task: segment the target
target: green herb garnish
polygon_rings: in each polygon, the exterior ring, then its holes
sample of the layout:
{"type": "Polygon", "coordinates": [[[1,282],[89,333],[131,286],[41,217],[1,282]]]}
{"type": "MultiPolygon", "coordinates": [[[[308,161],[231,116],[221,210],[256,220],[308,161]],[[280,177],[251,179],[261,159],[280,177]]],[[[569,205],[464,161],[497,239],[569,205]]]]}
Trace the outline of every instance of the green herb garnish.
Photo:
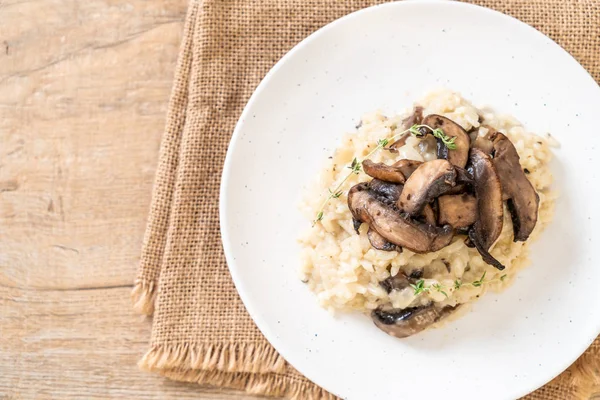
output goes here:
{"type": "Polygon", "coordinates": [[[420,128],[425,128],[429,130],[433,135],[435,137],[441,140],[446,147],[451,150],[455,150],[457,147],[455,143],[456,137],[450,137],[444,133],[442,129],[438,128],[434,129],[427,125],[420,125],[414,124],[409,130],[410,133],[417,137],[423,137],[426,133],[420,128]]]}
{"type": "Polygon", "coordinates": [[[422,279],[418,281],[417,280],[416,284],[410,284],[410,285],[414,290],[415,295],[417,295],[421,293],[429,290],[429,287],[425,287],[424,284],[424,280],[422,279]]]}
{"type": "MultiPolygon", "coordinates": [[[[449,297],[446,291],[447,288],[444,285],[437,283],[427,286],[425,285],[425,281],[422,279],[413,284],[410,284],[410,286],[414,291],[414,295],[416,296],[422,293],[429,292],[433,290],[443,294],[447,297],[449,297]]],[[[470,285],[474,287],[480,287],[486,284],[499,281],[502,282],[506,279],[507,275],[503,275],[497,279],[485,280],[486,273],[485,271],[480,279],[469,283],[463,283],[460,279],[456,279],[454,282],[453,288],[455,291],[460,289],[464,286],[470,285]]]]}
{"type": "Polygon", "coordinates": [[[357,158],[354,158],[351,164],[348,168],[352,170],[352,172],[358,174],[361,170],[361,164],[362,163],[358,162],[357,158]]]}

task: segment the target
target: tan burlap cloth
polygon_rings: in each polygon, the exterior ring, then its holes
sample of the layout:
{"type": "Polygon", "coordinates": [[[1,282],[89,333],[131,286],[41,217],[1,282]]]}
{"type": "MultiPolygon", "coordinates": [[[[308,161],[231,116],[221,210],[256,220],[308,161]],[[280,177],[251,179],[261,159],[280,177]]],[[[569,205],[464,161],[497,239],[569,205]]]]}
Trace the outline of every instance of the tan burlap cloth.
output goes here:
{"type": "MultiPolygon", "coordinates": [[[[219,229],[218,196],[222,165],[233,128],[250,95],[265,74],[288,50],[318,28],[350,12],[378,3],[366,0],[192,0],[189,7],[161,151],[153,197],[137,280],[133,295],[136,309],[153,317],[150,348],[140,361],[141,368],[157,372],[171,379],[245,390],[252,393],[296,399],[334,398],[299,374],[285,362],[262,336],[245,310],[232,283],[223,254],[219,229]]],[[[570,52],[598,81],[600,77],[600,0],[477,0],[472,2],[512,15],[544,32],[570,52]]],[[[528,399],[571,399],[588,398],[600,380],[600,339],[583,356],[558,378],[529,396],[528,399]]]]}

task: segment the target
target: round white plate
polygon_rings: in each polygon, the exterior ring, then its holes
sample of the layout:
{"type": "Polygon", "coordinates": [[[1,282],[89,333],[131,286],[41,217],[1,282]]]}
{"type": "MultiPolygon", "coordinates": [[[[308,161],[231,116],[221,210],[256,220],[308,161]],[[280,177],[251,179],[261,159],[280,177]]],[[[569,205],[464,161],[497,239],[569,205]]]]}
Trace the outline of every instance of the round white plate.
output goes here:
{"type": "Polygon", "coordinates": [[[319,30],[290,51],[266,76],[247,105],[234,132],[225,163],[220,201],[221,223],[225,255],[242,300],[261,331],[286,360],[315,383],[346,399],[450,398],[455,399],[515,399],[543,385],[573,363],[600,332],[600,232],[598,111],[600,107],[600,87],[570,55],[538,31],[512,18],[484,8],[456,2],[422,1],[385,4],[351,14],[319,30]],[[560,192],[554,221],[532,248],[533,265],[521,272],[515,284],[499,295],[487,294],[462,318],[439,329],[430,330],[407,339],[395,339],[378,330],[366,316],[360,314],[333,316],[319,307],[315,297],[298,278],[299,257],[298,234],[310,224],[298,211],[302,188],[314,180],[323,163],[364,112],[380,109],[392,112],[408,107],[428,90],[442,87],[454,89],[476,104],[493,106],[497,111],[515,115],[531,132],[551,132],[561,143],[552,165],[556,187],[560,192]]]}

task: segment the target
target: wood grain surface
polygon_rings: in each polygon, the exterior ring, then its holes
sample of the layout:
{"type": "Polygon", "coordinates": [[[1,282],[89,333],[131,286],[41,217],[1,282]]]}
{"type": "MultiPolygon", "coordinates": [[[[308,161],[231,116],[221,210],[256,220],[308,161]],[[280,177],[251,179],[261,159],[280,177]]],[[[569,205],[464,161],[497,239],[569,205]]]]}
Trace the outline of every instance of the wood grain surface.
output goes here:
{"type": "Polygon", "coordinates": [[[137,266],[166,111],[187,3],[183,0],[150,0],[104,1],[0,0],[0,399],[84,399],[107,398],[147,399],[153,398],[234,400],[257,398],[239,393],[173,382],[138,370],[136,363],[147,348],[151,323],[132,312],[130,293],[137,266]]]}
{"type": "Polygon", "coordinates": [[[132,312],[130,293],[138,260],[167,106],[187,3],[183,0],[61,0],[0,0],[0,399],[90,399],[103,398],[152,399],[204,399],[225,400],[258,399],[236,392],[174,382],[140,371],[135,364],[147,348],[151,323],[132,312]]]}

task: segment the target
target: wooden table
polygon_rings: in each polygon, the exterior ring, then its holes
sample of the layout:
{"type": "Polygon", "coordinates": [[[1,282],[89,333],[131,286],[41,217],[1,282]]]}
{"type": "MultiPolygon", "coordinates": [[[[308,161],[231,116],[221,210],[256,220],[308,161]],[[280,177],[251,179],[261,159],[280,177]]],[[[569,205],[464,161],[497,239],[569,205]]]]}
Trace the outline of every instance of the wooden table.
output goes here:
{"type": "Polygon", "coordinates": [[[255,398],[238,393],[173,382],[139,370],[135,364],[147,348],[151,323],[132,311],[130,293],[138,262],[163,126],[187,3],[183,0],[85,0],[0,0],[0,399],[54,398],[59,399],[127,398],[230,399],[255,398]]]}
{"type": "Polygon", "coordinates": [[[249,395],[169,381],[140,371],[135,364],[147,348],[151,323],[131,311],[130,292],[136,271],[166,111],[187,2],[183,0],[62,0],[0,0],[0,399],[54,398],[59,399],[125,398],[130,399],[158,398],[231,400],[256,398],[249,395]]]}

